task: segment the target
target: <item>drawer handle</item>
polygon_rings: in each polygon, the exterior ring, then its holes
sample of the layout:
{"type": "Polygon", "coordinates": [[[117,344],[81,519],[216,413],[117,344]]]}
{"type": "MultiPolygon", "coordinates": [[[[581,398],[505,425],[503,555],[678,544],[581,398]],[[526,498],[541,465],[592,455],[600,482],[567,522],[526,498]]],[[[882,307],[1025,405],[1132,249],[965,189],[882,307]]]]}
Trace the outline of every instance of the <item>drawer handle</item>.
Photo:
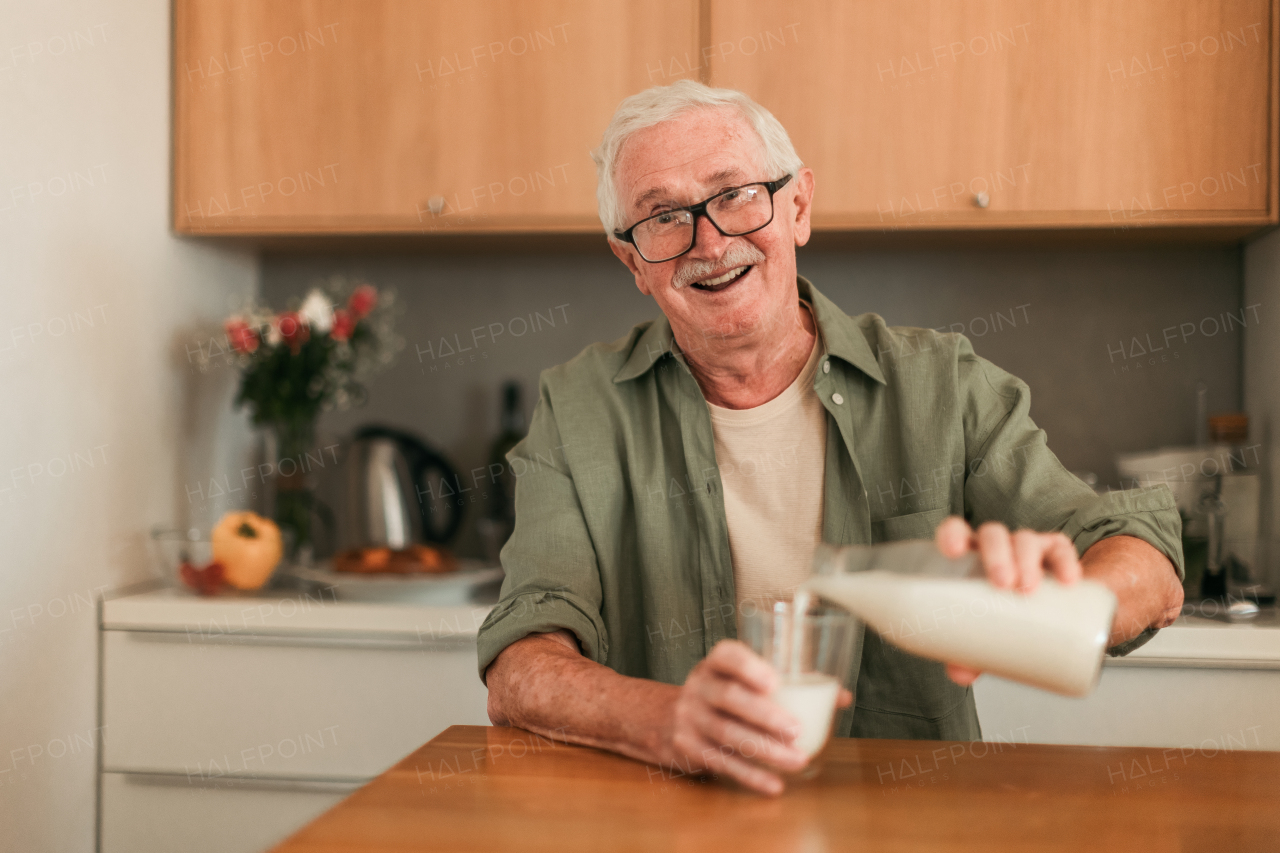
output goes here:
{"type": "Polygon", "coordinates": [[[149,642],[173,643],[195,645],[276,646],[363,649],[372,650],[456,650],[476,646],[476,636],[433,637],[424,636],[422,640],[331,636],[297,636],[239,633],[226,633],[206,634],[199,632],[129,630],[124,632],[133,639],[149,642]]]}
{"type": "Polygon", "coordinates": [[[166,773],[105,771],[121,776],[126,783],[135,785],[201,788],[232,788],[248,790],[263,790],[311,793],[328,793],[345,794],[356,790],[373,780],[349,778],[321,780],[297,778],[245,777],[230,776],[208,777],[191,776],[181,773],[166,773]]]}

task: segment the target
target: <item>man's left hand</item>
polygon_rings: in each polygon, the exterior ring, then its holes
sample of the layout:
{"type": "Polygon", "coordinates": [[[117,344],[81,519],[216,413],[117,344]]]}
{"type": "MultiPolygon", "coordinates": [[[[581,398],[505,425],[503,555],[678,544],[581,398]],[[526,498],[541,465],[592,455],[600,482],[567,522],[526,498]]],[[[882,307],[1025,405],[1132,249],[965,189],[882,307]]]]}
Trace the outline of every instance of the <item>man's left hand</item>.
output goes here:
{"type": "MultiPolygon", "coordinates": [[[[1036,589],[1042,577],[1047,574],[1064,584],[1072,584],[1082,577],[1082,568],[1072,541],[1061,533],[1039,533],[1028,530],[1011,531],[1003,525],[995,522],[984,523],[975,532],[960,516],[951,516],[936,529],[935,540],[940,551],[946,556],[956,558],[973,551],[978,553],[987,579],[995,587],[1029,593],[1036,589]]],[[[970,685],[978,676],[980,671],[954,664],[947,664],[947,675],[960,685],[970,685]]]]}

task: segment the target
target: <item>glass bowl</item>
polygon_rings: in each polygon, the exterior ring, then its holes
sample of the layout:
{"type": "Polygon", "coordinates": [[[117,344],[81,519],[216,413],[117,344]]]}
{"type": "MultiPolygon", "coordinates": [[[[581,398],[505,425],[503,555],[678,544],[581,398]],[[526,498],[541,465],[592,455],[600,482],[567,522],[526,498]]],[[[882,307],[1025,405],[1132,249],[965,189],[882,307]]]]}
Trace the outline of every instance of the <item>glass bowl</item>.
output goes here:
{"type": "Polygon", "coordinates": [[[183,588],[192,588],[182,577],[181,570],[184,563],[189,563],[197,569],[202,569],[212,561],[212,545],[209,532],[198,528],[183,529],[157,525],[151,529],[151,543],[153,572],[168,585],[183,588]]]}

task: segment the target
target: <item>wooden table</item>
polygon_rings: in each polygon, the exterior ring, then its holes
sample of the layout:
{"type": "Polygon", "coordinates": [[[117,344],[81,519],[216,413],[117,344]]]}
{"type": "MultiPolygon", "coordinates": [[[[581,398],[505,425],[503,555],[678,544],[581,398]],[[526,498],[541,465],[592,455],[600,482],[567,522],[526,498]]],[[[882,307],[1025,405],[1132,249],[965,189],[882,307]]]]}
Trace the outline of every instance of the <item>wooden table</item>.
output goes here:
{"type": "Polygon", "coordinates": [[[836,740],[828,749],[821,774],[813,781],[793,783],[782,797],[764,798],[715,780],[700,779],[511,728],[454,725],[277,847],[275,853],[386,853],[390,851],[729,851],[926,850],[930,851],[1083,850],[1238,853],[1253,850],[1280,850],[1280,753],[1245,751],[1230,740],[1181,749],[1088,747],[1009,743],[866,740],[836,740]]]}

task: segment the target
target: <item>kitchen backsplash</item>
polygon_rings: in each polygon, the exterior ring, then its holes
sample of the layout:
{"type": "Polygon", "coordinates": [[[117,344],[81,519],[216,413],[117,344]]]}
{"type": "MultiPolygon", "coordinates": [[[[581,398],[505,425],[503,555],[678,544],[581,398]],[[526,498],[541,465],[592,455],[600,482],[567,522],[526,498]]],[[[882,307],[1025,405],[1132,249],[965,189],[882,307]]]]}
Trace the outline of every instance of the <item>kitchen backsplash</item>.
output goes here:
{"type": "MultiPolygon", "coordinates": [[[[1189,443],[1193,438],[1196,384],[1206,384],[1210,412],[1241,407],[1242,332],[1265,316],[1270,307],[1242,305],[1241,251],[1234,248],[1151,248],[1120,250],[799,251],[799,271],[848,313],[877,312],[891,324],[939,328],[966,333],[977,353],[1025,380],[1032,390],[1032,414],[1067,469],[1096,472],[1102,484],[1120,484],[1113,457],[1119,452],[1189,443]]],[[[364,408],[323,416],[322,432],[342,437],[364,422],[379,421],[411,429],[445,452],[462,472],[485,466],[489,444],[497,432],[501,382],[510,378],[522,382],[526,415],[532,408],[539,371],[569,359],[592,342],[617,339],[634,324],[657,315],[655,303],[638,292],[629,273],[611,254],[571,254],[269,255],[262,260],[262,294],[273,306],[302,295],[310,283],[337,273],[364,276],[380,287],[395,288],[406,309],[397,326],[407,341],[396,365],[372,381],[364,408]]],[[[480,550],[474,524],[483,509],[471,510],[458,547],[465,553],[480,550]]]]}

